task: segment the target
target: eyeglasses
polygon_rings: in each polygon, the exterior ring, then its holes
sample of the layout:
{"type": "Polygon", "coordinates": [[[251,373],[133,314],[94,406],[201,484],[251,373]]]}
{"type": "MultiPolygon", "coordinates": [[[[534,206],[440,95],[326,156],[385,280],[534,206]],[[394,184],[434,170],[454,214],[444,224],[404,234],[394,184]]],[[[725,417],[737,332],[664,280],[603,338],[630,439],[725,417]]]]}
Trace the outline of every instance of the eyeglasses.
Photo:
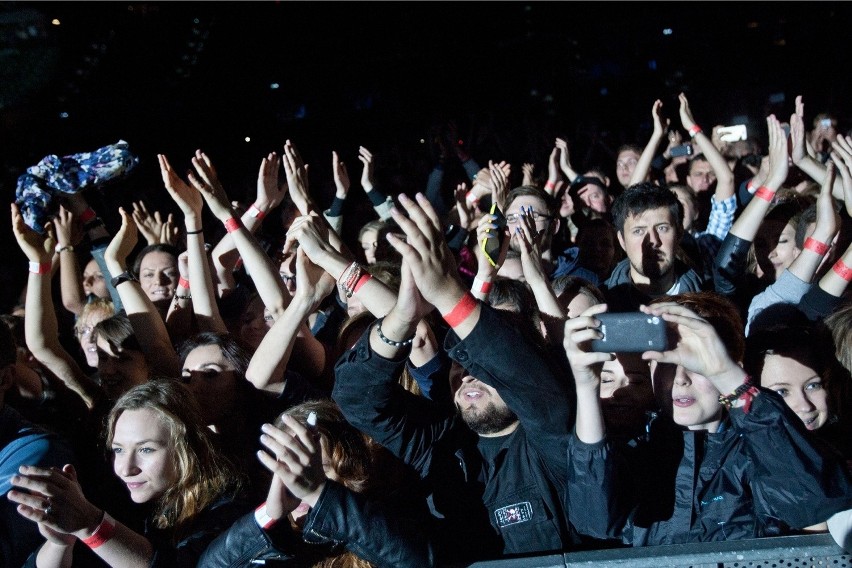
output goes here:
{"type": "MultiPolygon", "coordinates": [[[[522,217],[522,214],[516,213],[506,214],[505,218],[508,224],[515,224],[519,222],[522,217]]],[[[536,222],[547,219],[552,219],[555,217],[534,211],[531,214],[533,218],[536,222]]]]}

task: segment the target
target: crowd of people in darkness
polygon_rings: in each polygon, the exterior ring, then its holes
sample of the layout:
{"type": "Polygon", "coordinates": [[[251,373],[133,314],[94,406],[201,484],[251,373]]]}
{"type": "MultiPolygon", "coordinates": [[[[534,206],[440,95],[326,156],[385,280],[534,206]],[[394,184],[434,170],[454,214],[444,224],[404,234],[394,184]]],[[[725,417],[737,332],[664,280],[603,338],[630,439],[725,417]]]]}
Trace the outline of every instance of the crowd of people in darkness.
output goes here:
{"type": "Polygon", "coordinates": [[[400,151],[363,147],[331,151],[332,200],[311,186],[324,164],[306,164],[297,140],[283,139],[260,157],[252,196],[224,182],[229,163],[200,149],[189,155],[137,155],[128,141],[45,159],[21,173],[10,211],[12,236],[29,265],[19,303],[2,316],[0,347],[0,565],[29,567],[160,566],[429,567],[584,550],[720,541],[825,532],[852,552],[852,136],[827,112],[808,116],[801,96],[785,116],[769,114],[761,137],[715,125],[681,93],[668,119],[659,100],[650,102],[650,138],[615,148],[599,163],[577,157],[595,155],[561,135],[529,163],[481,153],[461,140],[454,120],[431,129],[432,170],[416,185],[400,151]],[[115,211],[96,210],[99,187],[127,183],[140,163],[158,164],[163,184],[143,200],[132,196],[115,211]]]}

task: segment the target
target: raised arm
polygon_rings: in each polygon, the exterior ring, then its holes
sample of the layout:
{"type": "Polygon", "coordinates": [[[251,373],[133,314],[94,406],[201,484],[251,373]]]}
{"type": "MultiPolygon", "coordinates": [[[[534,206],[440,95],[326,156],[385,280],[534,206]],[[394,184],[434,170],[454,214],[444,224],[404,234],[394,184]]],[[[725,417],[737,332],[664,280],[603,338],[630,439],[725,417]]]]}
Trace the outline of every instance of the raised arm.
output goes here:
{"type": "Polygon", "coordinates": [[[322,213],[334,231],[341,234],[343,225],[343,217],[342,210],[351,185],[349,175],[346,167],[343,161],[339,159],[337,152],[333,150],[332,155],[332,169],[335,186],[335,195],[334,200],[330,208],[322,213]]]}
{"type": "Polygon", "coordinates": [[[76,217],[68,210],[61,206],[53,223],[55,228],[58,256],[60,267],[60,289],[63,306],[78,317],[81,312],[86,301],[81,278],[81,274],[75,248],[82,240],[81,227],[76,217]]]}
{"type": "Polygon", "coordinates": [[[816,203],[817,213],[815,228],[813,234],[805,240],[802,251],[791,264],[787,270],[804,282],[811,282],[817,270],[839,230],[840,220],[831,192],[835,176],[835,167],[833,163],[829,162],[826,176],[816,203]]]}
{"type": "MultiPolygon", "coordinates": [[[[555,147],[555,151],[559,152],[558,158],[559,162],[559,166],[562,172],[565,176],[569,185],[577,178],[579,174],[573,168],[570,163],[570,156],[567,142],[561,138],[556,138],[555,147]]],[[[554,184],[556,181],[554,178],[554,184]]]]}
{"type": "MultiPolygon", "coordinates": [[[[836,198],[843,202],[847,214],[852,218],[852,137],[840,135],[838,135],[836,141],[832,142],[832,149],[831,156],[832,160],[840,174],[840,180],[842,187],[842,197],[836,198]]],[[[835,190],[837,186],[837,182],[835,177],[835,181],[832,185],[832,189],[835,190]]],[[[832,194],[837,193],[833,190],[832,194]]]]}
{"type": "Polygon", "coordinates": [[[764,218],[770,207],[775,194],[785,181],[788,173],[788,163],[787,140],[778,120],[773,114],[766,118],[769,134],[769,173],[767,178],[756,192],[754,197],[735,221],[729,233],[746,241],[753,242],[755,237],[764,218]]]}
{"type": "MultiPolygon", "coordinates": [[[[701,152],[707,160],[716,175],[716,190],[714,196],[717,201],[723,201],[734,194],[734,176],[727,162],[708,136],[696,124],[686,97],[682,92],[679,96],[680,106],[680,116],[683,127],[691,135],[693,143],[697,145],[701,152]]],[[[786,151],[786,137],[785,139],[785,153],[786,151]]],[[[778,184],[783,183],[783,178],[778,184]]]]}
{"type": "Polygon", "coordinates": [[[262,248],[257,240],[235,216],[224,189],[208,156],[200,150],[192,160],[195,171],[188,174],[190,182],[201,195],[216,218],[224,224],[243,261],[245,268],[251,277],[264,304],[275,320],[281,317],[290,301],[290,296],[271,259],[262,248]]]}
{"type": "MultiPolygon", "coordinates": [[[[164,184],[170,195],[183,213],[186,233],[189,279],[183,286],[189,285],[192,309],[197,319],[200,331],[226,332],[227,330],[219,312],[206,249],[202,225],[202,216],[203,200],[199,192],[187,185],[175,172],[164,155],[158,155],[159,162],[164,184]]],[[[174,299],[175,303],[181,301],[176,294],[174,299]]]]}
{"type": "Polygon", "coordinates": [[[138,228],[149,245],[158,244],[168,244],[176,247],[179,232],[175,224],[173,215],[170,213],[164,221],[159,211],[155,211],[153,215],[148,211],[147,207],[143,201],[133,202],[132,217],[138,228]]]}
{"type": "Polygon", "coordinates": [[[390,217],[390,210],[393,206],[393,200],[388,197],[379,189],[375,186],[374,171],[374,158],[371,152],[366,148],[360,145],[359,150],[359,159],[363,165],[361,180],[361,184],[376,213],[382,221],[387,221],[390,217]]]}
{"type": "Polygon", "coordinates": [[[561,344],[561,339],[564,327],[563,322],[567,316],[565,311],[560,304],[552,287],[550,280],[543,270],[540,245],[541,235],[537,230],[536,224],[531,206],[521,214],[521,222],[511,237],[519,242],[522,270],[527,283],[531,288],[546,327],[548,340],[557,345],[561,344]]]}
{"type": "MultiPolygon", "coordinates": [[[[136,278],[124,278],[116,286],[126,313],[131,322],[136,337],[149,365],[156,373],[171,377],[179,377],[181,369],[179,359],[173,347],[164,321],[157,309],[144,292],[136,278]]],[[[118,275],[127,274],[127,257],[137,244],[138,237],[136,226],[130,215],[124,209],[119,208],[122,221],[121,227],[108,246],[104,256],[110,273],[118,275]]]]}
{"type": "MultiPolygon", "coordinates": [[[[792,147],[791,157],[794,164],[816,182],[822,184],[826,174],[826,166],[814,157],[807,139],[806,127],[804,123],[804,104],[801,94],[795,98],[796,109],[790,120],[792,147]]],[[[833,188],[832,194],[836,199],[844,200],[844,193],[841,180],[836,178],[833,188]]]]}
{"type": "Polygon", "coordinates": [[[661,114],[662,102],[658,99],[652,104],[652,117],[654,126],[651,136],[640,157],[635,167],[634,171],[628,185],[633,185],[645,181],[648,177],[650,169],[658,148],[665,135],[669,125],[669,119],[663,119],[661,114]]]}
{"type": "MultiPolygon", "coordinates": [[[[282,203],[288,187],[279,181],[280,158],[277,153],[272,152],[262,159],[258,173],[257,182],[257,199],[241,216],[241,222],[246,229],[253,234],[261,225],[263,220],[269,212],[282,203]]],[[[226,233],[214,248],[211,254],[216,269],[219,297],[227,290],[232,290],[236,285],[233,277],[233,273],[240,255],[230,234],[226,233]]]]}
{"type": "MultiPolygon", "coordinates": [[[[282,316],[273,325],[268,331],[253,355],[246,372],[246,378],[259,389],[279,392],[284,388],[283,378],[297,335],[304,326],[309,315],[315,311],[325,297],[334,290],[335,280],[321,268],[313,264],[307,257],[303,248],[298,248],[297,253],[297,264],[296,275],[297,283],[295,295],[282,316]]],[[[321,344],[314,340],[315,355],[324,361],[325,355],[321,344]]]]}
{"type": "Polygon", "coordinates": [[[99,389],[85,374],[76,362],[59,342],[58,324],[52,300],[50,276],[50,265],[54,244],[53,229],[50,223],[46,224],[46,234],[41,235],[29,228],[25,223],[18,207],[14,202],[11,206],[12,226],[17,241],[30,263],[26,300],[25,335],[27,346],[35,358],[82,398],[88,408],[92,408],[100,393],[99,389]]]}

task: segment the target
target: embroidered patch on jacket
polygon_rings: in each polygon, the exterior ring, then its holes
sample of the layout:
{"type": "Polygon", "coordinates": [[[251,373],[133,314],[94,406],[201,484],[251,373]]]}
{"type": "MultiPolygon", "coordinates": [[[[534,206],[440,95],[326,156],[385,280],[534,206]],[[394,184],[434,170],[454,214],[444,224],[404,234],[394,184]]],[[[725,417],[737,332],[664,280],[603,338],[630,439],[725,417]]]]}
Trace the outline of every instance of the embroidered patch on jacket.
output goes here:
{"type": "Polygon", "coordinates": [[[532,517],[532,508],[530,502],[524,502],[511,505],[495,510],[495,515],[498,526],[503,527],[529,521],[532,517]]]}

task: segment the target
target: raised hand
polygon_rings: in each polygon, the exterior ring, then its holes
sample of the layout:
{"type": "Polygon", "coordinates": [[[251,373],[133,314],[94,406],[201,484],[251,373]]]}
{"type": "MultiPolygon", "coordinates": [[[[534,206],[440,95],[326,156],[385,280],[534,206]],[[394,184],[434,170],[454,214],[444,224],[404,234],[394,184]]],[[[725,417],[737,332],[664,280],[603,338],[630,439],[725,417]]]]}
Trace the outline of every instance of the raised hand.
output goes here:
{"type": "Polygon", "coordinates": [[[588,347],[591,340],[603,338],[599,328],[601,322],[594,317],[607,311],[607,304],[597,304],[587,309],[576,317],[565,320],[563,345],[574,376],[575,383],[579,387],[584,386],[595,387],[600,384],[600,376],[601,366],[604,362],[614,360],[616,356],[611,353],[590,351],[588,347]]]}
{"type": "Polygon", "coordinates": [[[138,241],[138,231],[135,223],[123,207],[118,209],[122,220],[121,226],[110,242],[104,254],[105,258],[109,261],[113,261],[125,267],[127,259],[135,247],[138,241]]]}
{"type": "MultiPolygon", "coordinates": [[[[663,118],[661,111],[662,111],[663,103],[658,99],[652,104],[652,117],[654,125],[653,130],[653,136],[661,138],[665,132],[669,127],[671,121],[667,118],[663,118]]],[[[688,104],[687,109],[688,111],[688,104]]]]}
{"type": "Polygon", "coordinates": [[[847,213],[852,215],[852,137],[839,135],[832,144],[832,150],[831,157],[841,177],[843,189],[843,200],[847,213]]]}
{"type": "Polygon", "coordinates": [[[312,262],[308,257],[304,248],[300,247],[297,251],[296,264],[296,287],[295,296],[310,306],[310,312],[314,311],[325,298],[335,289],[336,283],[335,279],[322,268],[312,262]]]}
{"type": "Polygon", "coordinates": [[[163,232],[163,226],[165,222],[158,210],[151,214],[143,201],[136,201],[132,203],[132,210],[131,215],[140,232],[149,245],[161,243],[160,239],[163,232]]]}
{"type": "Polygon", "coordinates": [[[767,119],[769,146],[769,171],[768,178],[765,185],[774,191],[781,187],[787,178],[789,166],[788,159],[788,148],[786,136],[777,118],[773,115],[769,115],[767,119]]]}
{"type": "Polygon", "coordinates": [[[731,358],[713,326],[690,309],[673,302],[668,302],[639,307],[643,313],[662,317],[667,322],[671,324],[675,337],[671,344],[672,348],[664,352],[648,351],[642,354],[642,359],[679,365],[689,371],[702,375],[711,381],[721,392],[728,393],[741,384],[744,371],[731,358]]]}
{"type": "Polygon", "coordinates": [[[309,195],[308,186],[308,174],[309,166],[305,164],[295,146],[290,140],[287,140],[284,147],[284,153],[282,157],[285,173],[290,192],[291,197],[294,203],[302,215],[308,215],[314,207],[309,195]]]}
{"type": "Polygon", "coordinates": [[[496,203],[501,210],[505,212],[505,206],[509,191],[509,176],[510,168],[506,167],[506,161],[499,164],[495,164],[489,160],[489,171],[492,183],[492,203],[496,203]]]}
{"type": "Polygon", "coordinates": [[[561,138],[556,138],[555,146],[559,151],[559,166],[565,176],[570,180],[575,176],[574,171],[570,163],[570,156],[567,141],[561,138]]]}
{"type": "Polygon", "coordinates": [[[336,190],[336,197],[340,199],[345,199],[348,193],[350,186],[350,179],[344,162],[340,160],[336,151],[332,151],[332,166],[334,179],[336,190]]]}
{"type": "Polygon", "coordinates": [[[287,192],[287,185],[279,183],[279,172],[281,160],[277,153],[272,152],[262,159],[258,174],[257,183],[257,195],[256,206],[262,211],[266,212],[278,206],[283,200],[287,192]]]}
{"type": "Polygon", "coordinates": [[[454,257],[443,237],[442,224],[433,208],[424,195],[418,193],[414,202],[404,194],[400,194],[399,201],[408,213],[408,217],[395,207],[391,214],[406,236],[406,241],[389,233],[388,239],[391,244],[401,255],[410,268],[417,286],[425,300],[437,308],[442,314],[448,313],[465,293],[465,288],[459,278],[454,257]]]}
{"type": "Polygon", "coordinates": [[[374,186],[374,182],[373,173],[374,169],[373,156],[369,150],[362,146],[359,146],[359,160],[362,162],[363,166],[361,177],[361,185],[365,192],[369,192],[373,190],[374,186]]]}
{"type": "Polygon", "coordinates": [[[793,163],[797,166],[807,156],[806,137],[806,131],[804,123],[804,105],[801,94],[795,98],[796,111],[790,117],[791,155],[793,163]]]}
{"type": "Polygon", "coordinates": [[[547,280],[547,276],[543,271],[540,245],[544,231],[538,231],[531,205],[526,210],[522,209],[520,222],[511,238],[516,239],[519,245],[523,275],[530,284],[547,280]]]}
{"type": "Polygon", "coordinates": [[[679,112],[682,125],[687,132],[696,125],[692,112],[689,106],[689,103],[684,93],[680,93],[678,98],[680,103],[679,112]]]}
{"type": "Polygon", "coordinates": [[[475,208],[467,199],[467,184],[463,182],[458,184],[454,192],[454,196],[459,217],[459,222],[460,226],[467,230],[469,229],[475,214],[475,208]]]}
{"type": "Polygon", "coordinates": [[[83,229],[78,217],[61,205],[60,206],[58,212],[53,221],[54,230],[58,247],[76,246],[82,241],[83,233],[83,229]]]}
{"type": "MultiPolygon", "coordinates": [[[[187,175],[190,182],[196,191],[192,192],[206,203],[216,218],[224,222],[235,215],[224,189],[220,183],[211,162],[207,156],[199,150],[192,161],[195,172],[189,171],[187,175]]],[[[169,176],[179,179],[169,165],[169,176]]],[[[192,191],[189,187],[184,184],[186,193],[192,191]]]]}
{"type": "Polygon", "coordinates": [[[523,178],[522,181],[522,185],[528,186],[532,186],[534,182],[534,172],[535,166],[531,163],[524,163],[522,167],[523,178]]]}
{"type": "Polygon", "coordinates": [[[18,206],[14,202],[11,205],[11,218],[13,231],[19,246],[30,262],[47,263],[51,262],[54,253],[55,243],[54,230],[52,226],[52,222],[45,223],[45,230],[44,234],[40,234],[29,227],[25,222],[18,206]]]}

